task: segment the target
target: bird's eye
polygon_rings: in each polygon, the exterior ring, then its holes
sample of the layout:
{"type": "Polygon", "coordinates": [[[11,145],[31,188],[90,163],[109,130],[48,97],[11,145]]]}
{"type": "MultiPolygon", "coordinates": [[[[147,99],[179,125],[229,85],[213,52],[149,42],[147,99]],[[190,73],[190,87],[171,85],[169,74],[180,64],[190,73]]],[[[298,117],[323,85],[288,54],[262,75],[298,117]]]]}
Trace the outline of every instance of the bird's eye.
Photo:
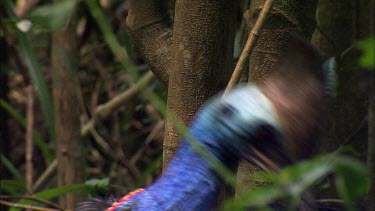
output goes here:
{"type": "Polygon", "coordinates": [[[251,140],[256,143],[253,143],[257,148],[262,150],[263,149],[265,150],[272,147],[282,147],[282,143],[280,141],[281,135],[275,128],[268,124],[260,124],[255,131],[255,140],[251,140]],[[266,141],[258,141],[260,140],[268,140],[266,141]]]}
{"type": "Polygon", "coordinates": [[[269,159],[278,164],[279,166],[284,167],[290,163],[287,152],[283,143],[282,134],[275,128],[268,124],[263,124],[258,126],[254,132],[254,136],[249,140],[250,146],[254,147],[269,159]]]}
{"type": "Polygon", "coordinates": [[[219,109],[220,113],[226,116],[232,116],[232,114],[237,110],[234,107],[229,104],[223,104],[219,109]]]}

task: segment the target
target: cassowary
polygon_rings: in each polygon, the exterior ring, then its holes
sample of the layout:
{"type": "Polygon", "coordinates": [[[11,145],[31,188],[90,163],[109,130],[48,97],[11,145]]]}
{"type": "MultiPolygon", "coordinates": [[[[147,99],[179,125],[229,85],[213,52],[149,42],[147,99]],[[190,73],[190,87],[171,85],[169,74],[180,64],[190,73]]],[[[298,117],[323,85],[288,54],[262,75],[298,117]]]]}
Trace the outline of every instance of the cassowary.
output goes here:
{"type": "Polygon", "coordinates": [[[290,53],[281,65],[260,85],[252,85],[236,88],[227,95],[214,98],[204,105],[192,121],[189,131],[176,154],[163,174],[155,183],[145,189],[140,189],[128,195],[117,203],[111,204],[111,200],[104,201],[99,199],[93,199],[79,204],[76,210],[89,211],[106,210],[110,211],[131,210],[208,210],[212,209],[223,181],[210,161],[203,157],[195,148],[200,148],[229,169],[234,171],[240,159],[243,158],[265,168],[276,171],[285,166],[311,153],[314,143],[314,137],[324,106],[324,78],[321,69],[322,65],[319,56],[315,50],[300,41],[294,41],[290,53]]]}

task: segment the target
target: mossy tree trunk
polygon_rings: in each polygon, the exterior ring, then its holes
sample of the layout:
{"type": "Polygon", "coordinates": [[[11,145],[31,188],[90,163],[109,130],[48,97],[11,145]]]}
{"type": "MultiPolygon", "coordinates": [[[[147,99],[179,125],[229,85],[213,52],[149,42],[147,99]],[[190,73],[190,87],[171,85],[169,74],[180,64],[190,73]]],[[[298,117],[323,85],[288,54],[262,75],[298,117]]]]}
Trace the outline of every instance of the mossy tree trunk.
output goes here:
{"type": "MultiPolygon", "coordinates": [[[[80,115],[79,102],[77,92],[79,88],[77,77],[79,54],[77,44],[75,11],[72,11],[72,17],[64,28],[53,33],[52,42],[52,58],[53,80],[53,94],[56,120],[55,124],[56,134],[58,167],[57,171],[58,179],[58,186],[62,186],[82,183],[84,179],[84,168],[85,153],[80,138],[80,115]]],[[[77,203],[83,200],[83,195],[79,192],[74,192],[60,197],[60,206],[70,210],[75,207],[77,203]]]]}
{"type": "MultiPolygon", "coordinates": [[[[250,57],[249,66],[249,82],[261,84],[266,77],[272,72],[278,60],[284,55],[287,46],[287,42],[291,36],[298,36],[310,40],[314,29],[316,25],[315,14],[317,4],[317,0],[310,0],[308,1],[277,1],[270,13],[259,36],[255,49],[250,57]]],[[[260,171],[258,168],[247,163],[243,162],[239,164],[238,172],[237,193],[254,187],[259,184],[254,182],[255,181],[249,179],[248,175],[253,172],[260,171]]],[[[264,4],[265,0],[252,0],[249,9],[245,14],[245,18],[249,29],[253,27],[264,4]]]]}
{"type": "MultiPolygon", "coordinates": [[[[332,126],[325,136],[325,140],[321,146],[321,151],[331,151],[342,145],[352,145],[360,154],[361,160],[365,161],[374,159],[373,155],[367,155],[368,145],[367,147],[368,133],[372,133],[369,127],[369,118],[370,114],[373,109],[369,108],[374,103],[369,101],[369,97],[373,91],[370,80],[374,78],[373,73],[359,68],[357,62],[359,55],[353,46],[357,40],[363,39],[374,33],[374,0],[354,1],[347,0],[341,1],[337,1],[321,0],[318,7],[317,16],[319,30],[314,33],[313,41],[320,49],[326,58],[334,56],[338,59],[338,90],[336,102],[330,106],[331,120],[330,124],[332,126]]],[[[366,204],[367,210],[374,210],[374,184],[373,184],[366,204]]],[[[374,168],[373,162],[369,168],[373,175],[374,168]]]]}
{"type": "MultiPolygon", "coordinates": [[[[175,4],[175,15],[172,31],[172,21],[168,12],[167,2],[162,4],[158,1],[140,0],[131,0],[129,4],[129,14],[127,20],[128,27],[136,50],[142,54],[150,68],[155,74],[168,88],[168,111],[179,117],[184,123],[188,124],[200,106],[210,97],[224,88],[229,79],[232,65],[232,56],[234,39],[236,6],[238,2],[231,0],[220,1],[208,0],[178,0],[175,4]]],[[[167,119],[163,152],[163,163],[164,168],[172,157],[180,143],[181,137],[173,126],[173,122],[167,119]]]]}

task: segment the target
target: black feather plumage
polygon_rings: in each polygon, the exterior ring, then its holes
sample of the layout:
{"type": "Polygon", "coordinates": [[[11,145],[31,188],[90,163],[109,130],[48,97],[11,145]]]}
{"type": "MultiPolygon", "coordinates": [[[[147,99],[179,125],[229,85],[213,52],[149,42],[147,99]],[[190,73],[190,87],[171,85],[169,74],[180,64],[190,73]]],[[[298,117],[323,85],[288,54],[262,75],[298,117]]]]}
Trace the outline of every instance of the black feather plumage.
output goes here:
{"type": "Polygon", "coordinates": [[[75,209],[77,211],[96,211],[100,210],[104,211],[105,210],[109,207],[111,207],[112,203],[117,202],[118,200],[118,199],[112,196],[104,198],[102,197],[98,197],[89,199],[86,201],[79,203],[75,209]]]}

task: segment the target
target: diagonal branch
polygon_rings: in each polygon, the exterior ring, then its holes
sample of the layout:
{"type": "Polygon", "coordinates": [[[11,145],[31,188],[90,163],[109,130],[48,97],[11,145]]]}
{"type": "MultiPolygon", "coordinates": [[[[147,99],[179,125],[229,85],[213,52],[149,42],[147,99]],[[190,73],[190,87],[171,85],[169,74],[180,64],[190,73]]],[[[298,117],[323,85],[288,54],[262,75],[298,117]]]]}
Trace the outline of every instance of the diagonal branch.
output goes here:
{"type": "Polygon", "coordinates": [[[260,14],[252,30],[251,31],[245,46],[236,66],[231,78],[228,84],[224,93],[224,95],[228,93],[239,80],[247,62],[245,61],[247,61],[255,46],[255,44],[258,38],[264,23],[266,19],[267,15],[272,8],[274,3],[275,3],[275,0],[267,0],[264,4],[260,14]]]}
{"type": "Polygon", "coordinates": [[[91,119],[82,127],[81,132],[81,137],[83,137],[87,136],[91,129],[93,129],[97,121],[98,120],[102,120],[108,117],[111,113],[125,102],[131,99],[143,88],[151,81],[154,76],[152,72],[150,70],[146,75],[141,78],[138,82],[120,94],[116,96],[106,103],[99,106],[98,107],[95,113],[91,119]]]}

